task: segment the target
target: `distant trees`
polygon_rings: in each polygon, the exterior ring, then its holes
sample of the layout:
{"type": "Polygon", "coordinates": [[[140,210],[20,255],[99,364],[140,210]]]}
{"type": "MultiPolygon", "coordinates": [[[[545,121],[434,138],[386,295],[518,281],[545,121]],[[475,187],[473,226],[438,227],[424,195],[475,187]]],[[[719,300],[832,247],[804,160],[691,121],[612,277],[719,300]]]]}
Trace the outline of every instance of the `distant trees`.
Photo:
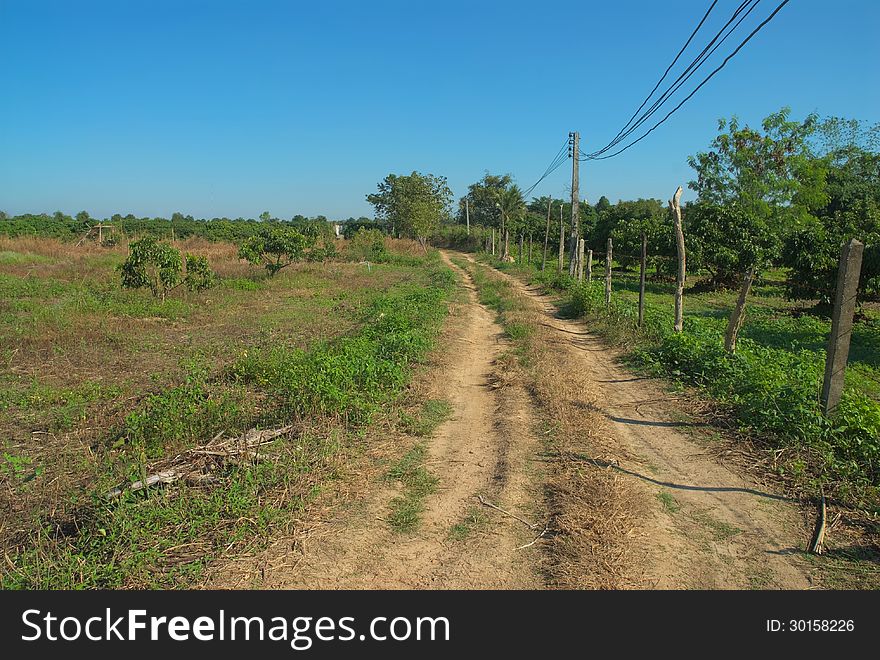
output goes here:
{"type": "Polygon", "coordinates": [[[459,200],[457,220],[460,224],[465,224],[466,203],[469,211],[471,224],[487,227],[501,227],[502,222],[499,203],[502,193],[512,185],[513,181],[509,174],[499,175],[494,175],[487,172],[481,180],[469,186],[467,194],[459,200]]]}
{"type": "Polygon", "coordinates": [[[179,250],[166,243],[158,241],[155,237],[148,236],[131,243],[129,247],[129,256],[119,267],[123,287],[136,289],[145,287],[150,289],[154,296],[159,297],[164,303],[167,293],[181,286],[185,286],[189,291],[201,291],[213,286],[216,278],[204,256],[186,254],[184,260],[179,250]]]}
{"type": "Polygon", "coordinates": [[[376,216],[401,232],[417,239],[427,252],[427,237],[439,226],[443,219],[449,217],[452,195],[445,177],[419,173],[414,171],[409,175],[400,175],[390,174],[377,186],[378,192],[366,196],[367,201],[374,206],[376,216]]]}

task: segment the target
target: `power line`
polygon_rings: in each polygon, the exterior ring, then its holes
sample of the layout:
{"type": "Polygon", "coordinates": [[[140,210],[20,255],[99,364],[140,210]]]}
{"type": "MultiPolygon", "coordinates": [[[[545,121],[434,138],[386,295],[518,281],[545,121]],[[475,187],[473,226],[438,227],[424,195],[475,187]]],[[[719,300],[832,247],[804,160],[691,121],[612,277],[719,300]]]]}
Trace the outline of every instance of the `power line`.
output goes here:
{"type": "Polygon", "coordinates": [[[523,199],[527,198],[538,185],[564,163],[567,158],[565,151],[569,143],[568,138],[566,140],[544,172],[535,183],[523,192],[523,199]]]}
{"type": "MultiPolygon", "coordinates": [[[[663,106],[681,86],[693,75],[739,26],[762,0],[744,0],[727,21],[709,42],[680,75],[670,85],[641,117],[627,129],[626,125],[603,149],[584,155],[583,160],[587,160],[597,157],[611,149],[624,140],[635,131],[663,106]],[[728,27],[736,20],[747,6],[748,10],[731,29],[724,34],[728,27]]],[[[632,124],[632,120],[628,124],[632,124]]]]}
{"type": "Polygon", "coordinates": [[[647,103],[682,55],[705,22],[716,5],[718,0],[713,0],[703,17],[690,36],[661,77],[639,107],[625,125],[620,130],[612,141],[617,139],[630,125],[647,103]]]}
{"type": "Polygon", "coordinates": [[[773,19],[776,15],[790,0],[783,0],[766,19],[757,26],[737,47],[731,54],[727,56],[719,66],[715,69],[689,94],[662,119],[653,126],[643,135],[621,149],[609,155],[599,156],[590,158],[590,160],[598,160],[611,158],[622,153],[645,138],[658,127],[666,121],[691,98],[716,74],[758,33],[761,29],[773,19]]]}

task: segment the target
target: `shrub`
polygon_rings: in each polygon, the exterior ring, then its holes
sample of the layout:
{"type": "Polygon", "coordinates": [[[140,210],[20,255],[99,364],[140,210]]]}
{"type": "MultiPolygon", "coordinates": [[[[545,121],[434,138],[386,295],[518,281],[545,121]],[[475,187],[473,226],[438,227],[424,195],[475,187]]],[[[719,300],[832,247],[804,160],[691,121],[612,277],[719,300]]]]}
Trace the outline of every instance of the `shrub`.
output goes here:
{"type": "Polygon", "coordinates": [[[182,285],[191,291],[201,291],[214,286],[216,278],[204,256],[186,254],[185,259],[186,268],[184,272],[184,261],[179,250],[166,243],[158,241],[155,237],[148,236],[131,243],[129,247],[129,256],[119,267],[123,287],[136,289],[146,287],[150,289],[154,296],[159,297],[164,301],[167,293],[182,285]]]}

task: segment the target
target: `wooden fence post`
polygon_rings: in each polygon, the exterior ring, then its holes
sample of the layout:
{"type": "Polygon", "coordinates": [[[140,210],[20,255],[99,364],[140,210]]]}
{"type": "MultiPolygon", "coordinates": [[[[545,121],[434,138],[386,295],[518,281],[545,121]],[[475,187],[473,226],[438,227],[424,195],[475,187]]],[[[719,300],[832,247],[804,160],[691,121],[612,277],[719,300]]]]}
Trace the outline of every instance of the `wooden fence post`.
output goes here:
{"type": "Polygon", "coordinates": [[[606,307],[610,306],[612,283],[612,240],[610,236],[607,240],[606,260],[605,277],[605,303],[606,307]]]}
{"type": "Polygon", "coordinates": [[[560,203],[560,234],[558,250],[558,268],[557,266],[558,273],[562,273],[564,261],[564,223],[562,215],[563,209],[562,205],[560,203]]]}
{"type": "Polygon", "coordinates": [[[583,281],[584,275],[584,239],[580,238],[578,244],[578,254],[577,277],[578,282],[583,281]]]}
{"type": "Polygon", "coordinates": [[[672,212],[678,262],[674,303],[675,307],[674,318],[674,332],[681,332],[683,327],[683,292],[686,270],[686,261],[685,246],[683,234],[680,199],[683,189],[679,186],[669,203],[669,207],[672,212]]]}
{"type": "Polygon", "coordinates": [[[593,252],[591,249],[587,251],[586,262],[586,280],[589,284],[592,278],[592,270],[593,252]]]}
{"type": "Polygon", "coordinates": [[[549,239],[549,235],[551,220],[551,216],[552,198],[548,200],[547,218],[545,234],[543,254],[541,272],[544,272],[546,267],[548,246],[549,239]]]}
{"type": "Polygon", "coordinates": [[[533,241],[531,233],[529,237],[528,252],[527,263],[530,267],[531,264],[532,254],[532,247],[533,241]]]}
{"type": "Polygon", "coordinates": [[[496,253],[496,251],[495,229],[493,226],[491,235],[492,247],[491,252],[494,257],[496,253]]]}
{"type": "Polygon", "coordinates": [[[647,238],[645,232],[642,232],[641,237],[640,281],[638,311],[638,327],[642,328],[644,324],[644,303],[645,291],[646,269],[647,247],[647,238]]]}
{"type": "Polygon", "coordinates": [[[827,414],[831,413],[839,404],[843,388],[848,356],[859,280],[860,276],[864,244],[855,238],[842,246],[840,257],[831,329],[827,347],[827,353],[822,395],[823,410],[827,414]]]}
{"type": "Polygon", "coordinates": [[[519,240],[519,251],[518,260],[521,265],[524,260],[524,236],[521,232],[519,240]]]}

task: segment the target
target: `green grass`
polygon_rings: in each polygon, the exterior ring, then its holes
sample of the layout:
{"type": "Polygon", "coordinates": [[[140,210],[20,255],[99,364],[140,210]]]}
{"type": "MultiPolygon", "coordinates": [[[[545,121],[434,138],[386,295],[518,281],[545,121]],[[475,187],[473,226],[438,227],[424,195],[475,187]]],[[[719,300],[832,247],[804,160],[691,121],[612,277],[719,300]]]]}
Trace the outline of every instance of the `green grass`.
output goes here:
{"type": "Polygon", "coordinates": [[[460,542],[468,539],[475,533],[485,529],[488,525],[489,519],[485,513],[476,507],[472,507],[468,511],[466,516],[463,521],[457,523],[451,527],[448,536],[450,541],[460,542]]]}
{"type": "Polygon", "coordinates": [[[400,415],[403,430],[409,434],[422,437],[430,437],[441,424],[451,416],[453,409],[451,404],[444,400],[429,400],[424,402],[416,415],[412,415],[402,411],[400,415]]]}
{"type": "Polygon", "coordinates": [[[682,507],[672,494],[666,491],[659,491],[656,495],[666,511],[672,514],[677,513],[682,507]]]}
{"type": "Polygon", "coordinates": [[[424,509],[424,501],[427,496],[435,492],[438,481],[437,477],[429,473],[424,466],[427,451],[423,444],[417,444],[408,452],[388,471],[386,478],[390,481],[399,483],[402,487],[402,493],[390,502],[391,510],[388,516],[388,522],[394,531],[401,534],[412,533],[418,528],[424,509]]]}
{"type": "Polygon", "coordinates": [[[714,541],[721,542],[741,533],[742,530],[732,525],[717,519],[705,512],[693,513],[693,519],[705,527],[709,532],[714,541]]]}

